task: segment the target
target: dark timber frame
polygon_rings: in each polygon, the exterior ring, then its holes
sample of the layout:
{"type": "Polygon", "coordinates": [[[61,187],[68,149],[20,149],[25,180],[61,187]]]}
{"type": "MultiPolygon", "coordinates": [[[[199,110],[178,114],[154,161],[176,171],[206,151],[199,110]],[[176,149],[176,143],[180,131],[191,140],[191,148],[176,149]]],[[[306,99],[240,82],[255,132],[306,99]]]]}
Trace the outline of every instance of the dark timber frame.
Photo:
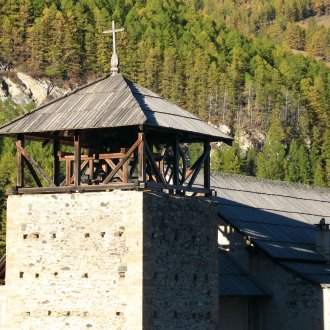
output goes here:
{"type": "Polygon", "coordinates": [[[38,136],[37,140],[43,140],[43,147],[52,142],[53,148],[53,174],[51,178],[31,156],[25,148],[25,138],[36,140],[35,135],[34,137],[18,134],[16,143],[17,149],[17,186],[13,192],[21,194],[30,193],[75,192],[121,189],[157,190],[175,194],[181,194],[211,196],[212,192],[210,185],[210,142],[207,138],[195,140],[203,143],[203,151],[199,158],[188,168],[187,160],[182,149],[182,140],[180,141],[179,131],[167,135],[159,145],[158,133],[152,132],[152,134],[140,128],[129,143],[125,142],[125,147],[116,145],[116,148],[108,148],[111,152],[94,148],[92,143],[86,143],[86,139],[82,140],[83,131],[74,131],[66,137],[55,134],[43,137],[38,136]],[[25,166],[35,181],[35,187],[25,187],[25,166]],[[73,152],[62,152],[62,145],[71,145],[73,152]],[[195,184],[198,176],[203,178],[203,184],[195,184]],[[200,175],[202,168],[204,173],[200,175]]]}

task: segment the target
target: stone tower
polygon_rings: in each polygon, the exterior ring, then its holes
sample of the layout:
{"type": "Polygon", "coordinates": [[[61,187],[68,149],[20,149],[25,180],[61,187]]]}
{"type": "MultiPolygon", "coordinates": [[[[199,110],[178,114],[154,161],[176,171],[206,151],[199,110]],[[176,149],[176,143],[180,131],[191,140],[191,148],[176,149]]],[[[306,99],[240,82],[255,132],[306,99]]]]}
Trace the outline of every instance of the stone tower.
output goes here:
{"type": "Polygon", "coordinates": [[[216,213],[209,198],[212,194],[210,187],[210,141],[231,142],[231,138],[205,123],[190,113],[168,102],[156,94],[130,81],[115,70],[112,74],[82,87],[0,127],[0,134],[16,138],[17,154],[17,185],[8,197],[7,228],[6,285],[1,287],[2,329],[168,329],[212,329],[216,326],[218,293],[217,246],[217,232],[216,213]],[[29,153],[27,140],[41,142],[43,146],[52,145],[53,155],[53,171],[52,175],[41,168],[29,153]],[[191,143],[201,143],[203,147],[200,157],[192,164],[186,156],[185,147],[191,143]],[[27,171],[36,183],[28,187],[25,178],[27,171]]]}

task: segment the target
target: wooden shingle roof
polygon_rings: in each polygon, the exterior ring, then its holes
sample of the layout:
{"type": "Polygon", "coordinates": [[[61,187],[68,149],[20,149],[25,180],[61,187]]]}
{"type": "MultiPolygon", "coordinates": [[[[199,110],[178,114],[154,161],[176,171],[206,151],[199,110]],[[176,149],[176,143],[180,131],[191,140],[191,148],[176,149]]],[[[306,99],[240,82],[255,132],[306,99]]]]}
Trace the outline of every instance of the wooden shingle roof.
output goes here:
{"type": "Polygon", "coordinates": [[[81,87],[60,98],[42,106],[0,127],[0,134],[5,135],[63,131],[133,126],[143,125],[184,132],[199,136],[207,137],[210,141],[224,141],[230,143],[232,138],[219,131],[187,111],[165,100],[158,95],[132,82],[120,74],[106,76],[96,81],[81,87]]]}

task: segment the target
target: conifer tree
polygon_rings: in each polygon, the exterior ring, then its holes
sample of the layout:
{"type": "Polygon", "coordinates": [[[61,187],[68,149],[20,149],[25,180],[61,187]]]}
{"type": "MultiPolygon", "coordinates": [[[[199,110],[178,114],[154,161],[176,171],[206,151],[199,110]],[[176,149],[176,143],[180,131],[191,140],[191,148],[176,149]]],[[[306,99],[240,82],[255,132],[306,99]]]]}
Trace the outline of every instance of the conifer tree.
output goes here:
{"type": "Polygon", "coordinates": [[[275,109],[272,114],[270,126],[263,150],[263,151],[259,153],[257,160],[257,176],[264,178],[273,179],[284,179],[285,175],[284,167],[285,151],[283,144],[282,144],[285,137],[285,134],[279,119],[279,112],[275,109]]]}

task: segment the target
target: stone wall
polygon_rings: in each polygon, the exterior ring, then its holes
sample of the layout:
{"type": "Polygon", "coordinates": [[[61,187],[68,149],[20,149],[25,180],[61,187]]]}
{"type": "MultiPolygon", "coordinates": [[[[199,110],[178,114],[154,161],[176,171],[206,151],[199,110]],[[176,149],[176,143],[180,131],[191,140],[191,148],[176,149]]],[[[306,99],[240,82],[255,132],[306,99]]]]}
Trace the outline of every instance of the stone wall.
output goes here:
{"type": "Polygon", "coordinates": [[[324,313],[324,330],[330,330],[330,288],[328,287],[324,287],[323,290],[323,295],[324,313]]]}
{"type": "Polygon", "coordinates": [[[1,329],[53,329],[117,329],[213,329],[217,316],[216,304],[217,296],[217,258],[213,258],[216,250],[216,212],[205,199],[184,197],[180,198],[159,194],[151,194],[133,191],[115,191],[94,193],[9,196],[8,200],[7,227],[6,319],[7,323],[1,329]]]}

